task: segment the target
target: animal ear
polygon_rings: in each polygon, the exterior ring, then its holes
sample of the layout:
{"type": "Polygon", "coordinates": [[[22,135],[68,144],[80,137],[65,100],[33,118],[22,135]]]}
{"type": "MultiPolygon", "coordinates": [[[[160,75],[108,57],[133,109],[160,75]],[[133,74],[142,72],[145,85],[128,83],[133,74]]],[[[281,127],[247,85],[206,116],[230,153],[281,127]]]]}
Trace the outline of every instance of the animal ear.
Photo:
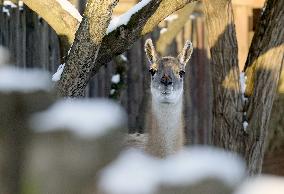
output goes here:
{"type": "Polygon", "coordinates": [[[144,50],[145,48],[145,52],[150,63],[152,64],[156,62],[158,58],[158,53],[157,53],[155,48],[151,39],[147,39],[145,43],[144,50]]]}
{"type": "Polygon", "coordinates": [[[178,59],[182,65],[186,66],[186,65],[191,57],[193,51],[193,47],[191,41],[187,40],[183,48],[182,52],[178,55],[178,59]]]}

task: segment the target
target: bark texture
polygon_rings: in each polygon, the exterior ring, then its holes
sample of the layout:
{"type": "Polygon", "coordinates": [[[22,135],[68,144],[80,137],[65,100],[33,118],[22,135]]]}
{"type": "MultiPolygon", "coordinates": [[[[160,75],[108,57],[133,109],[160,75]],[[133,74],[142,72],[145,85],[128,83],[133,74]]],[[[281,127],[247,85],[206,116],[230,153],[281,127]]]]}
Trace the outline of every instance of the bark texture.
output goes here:
{"type": "Polygon", "coordinates": [[[247,149],[249,161],[249,165],[251,168],[252,172],[261,172],[262,161],[264,153],[264,145],[267,135],[271,111],[278,84],[279,79],[284,60],[284,1],[272,0],[268,0],[266,6],[264,13],[261,15],[260,22],[254,36],[249,52],[245,67],[245,71],[247,76],[247,87],[245,93],[249,100],[247,108],[246,106],[249,125],[248,126],[248,130],[249,136],[252,142],[251,148],[259,151],[255,152],[251,149],[247,149]]]}
{"type": "Polygon", "coordinates": [[[204,0],[208,32],[208,38],[210,47],[213,82],[213,93],[214,97],[213,106],[213,127],[212,142],[213,144],[238,153],[244,157],[248,165],[249,174],[261,173],[264,150],[264,145],[268,129],[268,123],[274,96],[275,94],[283,60],[284,47],[283,43],[284,35],[284,10],[283,12],[284,1],[268,0],[266,8],[260,20],[260,24],[255,33],[249,53],[245,68],[247,79],[247,87],[244,95],[248,97],[248,101],[242,101],[239,83],[239,71],[237,57],[237,44],[233,18],[232,13],[231,2],[226,0],[214,0],[212,1],[204,0]],[[244,130],[242,122],[245,117],[249,124],[246,130],[244,130]]]}
{"type": "Polygon", "coordinates": [[[232,12],[232,6],[230,1],[224,0],[204,0],[204,7],[206,19],[206,24],[208,32],[208,41],[210,48],[213,85],[213,126],[212,143],[227,149],[239,152],[241,151],[243,134],[242,125],[242,106],[239,81],[239,73],[237,53],[237,43],[234,22],[232,12]]]}
{"type": "Polygon", "coordinates": [[[81,97],[85,95],[85,89],[91,76],[91,71],[95,63],[101,44],[102,40],[106,33],[106,30],[109,24],[114,6],[117,4],[118,0],[99,1],[93,0],[88,0],[83,19],[76,34],[74,42],[69,55],[67,59],[63,73],[59,82],[57,86],[57,91],[60,96],[77,97],[81,97]]]}

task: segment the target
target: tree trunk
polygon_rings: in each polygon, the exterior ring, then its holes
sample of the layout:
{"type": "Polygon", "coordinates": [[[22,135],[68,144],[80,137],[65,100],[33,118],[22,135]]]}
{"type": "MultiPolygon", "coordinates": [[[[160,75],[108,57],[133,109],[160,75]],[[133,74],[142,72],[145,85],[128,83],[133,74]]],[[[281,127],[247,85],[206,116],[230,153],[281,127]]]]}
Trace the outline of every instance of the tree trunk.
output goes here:
{"type": "Polygon", "coordinates": [[[235,30],[231,5],[231,2],[226,0],[204,0],[205,6],[205,13],[207,21],[208,35],[211,56],[211,60],[213,80],[213,127],[212,142],[213,144],[238,153],[247,161],[249,174],[252,174],[261,172],[265,140],[268,128],[268,123],[275,93],[283,60],[284,15],[283,11],[284,1],[269,0],[258,28],[253,39],[245,69],[248,78],[245,96],[248,97],[248,102],[242,101],[239,82],[239,71],[237,57],[237,46],[235,30]],[[242,121],[246,116],[249,124],[246,131],[243,127],[242,121]]]}
{"type": "Polygon", "coordinates": [[[208,41],[210,48],[213,85],[213,117],[212,142],[213,144],[224,148],[230,150],[241,152],[242,145],[241,142],[244,133],[242,129],[242,106],[239,81],[239,73],[237,53],[237,43],[234,23],[231,2],[226,0],[205,0],[204,4],[206,20],[206,24],[208,32],[208,41]]]}
{"type": "Polygon", "coordinates": [[[77,97],[81,97],[85,95],[85,90],[86,86],[90,79],[91,75],[91,71],[95,63],[101,44],[102,40],[106,33],[106,30],[109,24],[114,6],[117,4],[118,0],[98,1],[92,0],[88,0],[84,16],[82,21],[77,32],[76,33],[75,40],[71,49],[70,54],[67,59],[63,73],[61,78],[58,84],[57,91],[60,96],[77,97]]]}
{"type": "Polygon", "coordinates": [[[247,87],[245,93],[249,100],[247,108],[247,113],[249,125],[248,126],[248,130],[251,142],[249,147],[248,144],[246,152],[251,171],[257,173],[261,171],[262,162],[265,149],[264,148],[264,144],[267,136],[271,110],[276,92],[281,71],[284,61],[284,9],[283,11],[284,1],[272,0],[268,0],[264,13],[261,15],[260,22],[252,41],[245,67],[245,71],[247,75],[247,87]]]}
{"type": "MultiPolygon", "coordinates": [[[[77,96],[83,96],[84,94],[85,87],[91,77],[97,73],[100,67],[111,61],[111,59],[127,50],[136,41],[141,37],[152,31],[160,21],[175,11],[182,8],[187,4],[196,0],[187,0],[183,1],[177,0],[152,0],[145,6],[131,17],[128,23],[119,27],[104,37],[105,31],[110,19],[112,8],[106,6],[108,1],[101,1],[97,2],[97,6],[93,6],[92,3],[87,3],[86,8],[85,15],[75,36],[76,37],[69,56],[68,57],[62,77],[58,84],[58,94],[62,96],[76,97],[77,96]],[[91,40],[91,34],[95,32],[96,30],[99,36],[96,40],[91,40]],[[92,25],[95,27],[89,31],[90,24],[103,24],[101,25],[92,25]]],[[[34,9],[38,14],[44,18],[48,16],[45,9],[42,7],[38,9],[34,9]]],[[[56,17],[63,21],[73,16],[68,15],[68,17],[56,17]]],[[[49,22],[52,28],[56,28],[58,23],[49,22]]],[[[64,36],[70,32],[66,32],[60,41],[66,42],[64,36]]],[[[56,15],[57,15],[64,10],[56,9],[56,15]]],[[[35,6],[40,6],[38,2],[34,2],[35,6]]],[[[77,29],[74,27],[73,35],[77,29]]],[[[93,2],[95,0],[89,0],[89,2],[93,2]]],[[[25,0],[28,1],[36,1],[34,0],[25,0]]]]}

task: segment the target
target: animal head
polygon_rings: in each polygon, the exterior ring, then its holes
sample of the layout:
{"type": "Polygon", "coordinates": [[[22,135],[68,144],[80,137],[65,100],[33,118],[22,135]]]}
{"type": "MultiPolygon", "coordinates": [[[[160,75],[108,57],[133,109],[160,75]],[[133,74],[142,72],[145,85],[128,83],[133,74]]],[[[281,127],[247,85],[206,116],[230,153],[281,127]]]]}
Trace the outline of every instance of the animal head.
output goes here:
{"type": "Polygon", "coordinates": [[[183,90],[183,82],[185,71],[185,67],[189,60],[193,51],[192,43],[189,41],[186,42],[182,51],[177,57],[160,57],[155,49],[155,48],[151,39],[147,39],[145,43],[145,51],[149,61],[150,65],[149,71],[151,75],[151,91],[153,99],[159,102],[164,103],[175,103],[182,98],[183,90]]]}

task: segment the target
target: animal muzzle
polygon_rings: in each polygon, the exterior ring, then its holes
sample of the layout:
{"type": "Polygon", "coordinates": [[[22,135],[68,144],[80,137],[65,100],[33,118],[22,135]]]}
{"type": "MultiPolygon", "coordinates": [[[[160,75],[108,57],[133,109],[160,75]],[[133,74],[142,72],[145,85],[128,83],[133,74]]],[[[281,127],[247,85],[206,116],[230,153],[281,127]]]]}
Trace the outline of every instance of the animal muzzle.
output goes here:
{"type": "Polygon", "coordinates": [[[161,83],[162,84],[166,86],[171,85],[173,84],[172,79],[171,77],[165,74],[166,75],[163,75],[160,81],[161,83]]]}

